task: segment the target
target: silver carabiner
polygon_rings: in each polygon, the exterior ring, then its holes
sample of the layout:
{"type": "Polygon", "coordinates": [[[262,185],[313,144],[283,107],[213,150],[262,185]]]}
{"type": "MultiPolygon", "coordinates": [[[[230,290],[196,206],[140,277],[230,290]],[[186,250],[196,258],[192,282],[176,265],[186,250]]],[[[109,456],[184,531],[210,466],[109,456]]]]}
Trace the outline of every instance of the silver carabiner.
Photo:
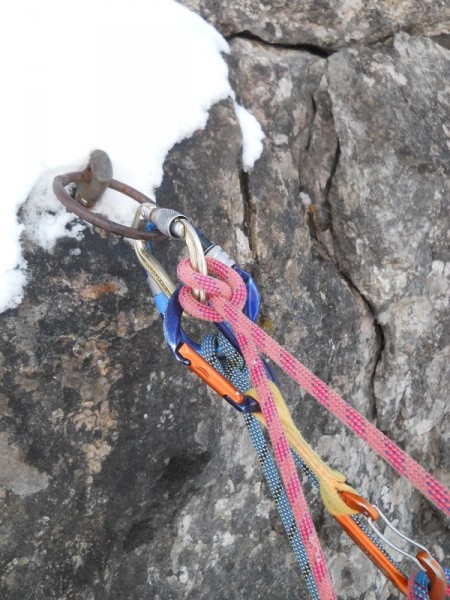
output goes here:
{"type": "MultiPolygon", "coordinates": [[[[139,206],[135,214],[133,226],[139,229],[143,229],[146,223],[151,222],[162,233],[173,238],[184,239],[187,245],[192,266],[197,272],[207,275],[207,266],[204,251],[198,234],[195,228],[183,214],[171,209],[159,208],[156,204],[144,203],[139,206]]],[[[134,247],[138,260],[164,294],[169,298],[175,290],[175,286],[163,266],[149,250],[146,243],[141,240],[134,240],[134,247]]],[[[193,295],[201,302],[206,303],[206,295],[203,291],[193,289],[193,295]]]]}

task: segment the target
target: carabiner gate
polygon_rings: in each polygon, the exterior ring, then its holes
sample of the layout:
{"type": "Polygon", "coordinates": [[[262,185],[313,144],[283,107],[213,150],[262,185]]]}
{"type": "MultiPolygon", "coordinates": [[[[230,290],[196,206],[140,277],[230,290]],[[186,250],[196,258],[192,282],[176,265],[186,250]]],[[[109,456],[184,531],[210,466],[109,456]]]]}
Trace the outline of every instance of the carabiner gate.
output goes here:
{"type": "MultiPolygon", "coordinates": [[[[404,535],[395,527],[379,509],[360,496],[347,492],[341,492],[342,498],[348,506],[367,518],[367,522],[377,537],[390,547],[413,561],[427,576],[430,582],[428,591],[430,600],[444,600],[447,588],[445,573],[437,561],[433,558],[425,547],[404,535]],[[414,556],[406,552],[391,542],[372,524],[381,518],[392,531],[402,539],[419,548],[419,552],[414,556]]],[[[349,515],[335,515],[334,517],[344,530],[384,575],[404,594],[408,595],[408,579],[402,571],[388,559],[387,555],[361,528],[349,515]]]]}

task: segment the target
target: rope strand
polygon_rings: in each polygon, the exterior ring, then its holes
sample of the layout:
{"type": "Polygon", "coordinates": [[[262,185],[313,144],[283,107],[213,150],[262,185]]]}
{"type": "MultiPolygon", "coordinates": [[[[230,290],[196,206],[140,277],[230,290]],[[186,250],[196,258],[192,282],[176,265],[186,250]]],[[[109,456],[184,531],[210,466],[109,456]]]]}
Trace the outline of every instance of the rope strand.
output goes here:
{"type": "MultiPolygon", "coordinates": [[[[307,555],[315,585],[322,600],[332,600],[336,598],[325,560],[306,501],[295,464],[277,408],[276,402],[259,352],[266,354],[304,389],[370,446],[377,453],[449,517],[450,513],[450,492],[424,469],[323,382],[242,313],[246,297],[245,284],[236,272],[217,260],[207,259],[208,271],[219,278],[202,275],[193,270],[188,258],[178,265],[178,276],[185,285],[179,293],[180,303],[186,312],[197,318],[214,322],[228,322],[236,338],[248,369],[262,412],[291,509],[307,555]],[[192,289],[202,289],[208,296],[209,304],[201,304],[192,295],[192,289]]],[[[411,595],[415,587],[410,583],[411,595]]]]}
{"type": "MultiPolygon", "coordinates": [[[[243,417],[262,468],[263,473],[298,562],[312,600],[319,600],[318,592],[314,580],[303,543],[295,522],[288,500],[262,429],[258,421],[261,417],[260,413],[252,414],[243,413],[243,417]]],[[[249,373],[242,356],[238,351],[225,337],[222,333],[212,333],[204,337],[201,342],[201,355],[234,385],[238,390],[247,395],[251,388],[249,373]]],[[[406,576],[401,567],[386,550],[367,524],[356,514],[352,519],[365,534],[382,552],[389,561],[401,572],[406,576]]],[[[305,463],[297,453],[288,432],[287,436],[296,466],[300,473],[306,475],[313,487],[319,489],[322,485],[317,476],[305,463]]],[[[277,387],[279,400],[274,393],[278,408],[280,411],[279,399],[283,407],[280,413],[284,427],[286,419],[282,417],[288,410],[277,387]]],[[[294,425],[294,438],[300,434],[294,425]]]]}
{"type": "Polygon", "coordinates": [[[214,259],[208,259],[208,271],[223,277],[223,281],[206,276],[196,284],[196,274],[188,259],[181,262],[178,269],[178,276],[193,289],[203,289],[211,298],[211,306],[195,302],[190,289],[185,286],[180,293],[180,301],[184,309],[195,316],[211,321],[226,321],[230,322],[249,371],[251,380],[257,392],[259,401],[286,493],[311,566],[311,570],[321,599],[326,600],[336,600],[335,595],[323,552],[309,511],[298,474],[276,407],[266,375],[264,366],[256,345],[250,335],[245,335],[243,331],[248,331],[248,326],[241,329],[236,326],[228,313],[233,311],[236,304],[238,313],[242,310],[246,297],[245,284],[237,273],[214,259]]]}
{"type": "MultiPolygon", "coordinates": [[[[263,411],[269,422],[276,418],[273,400],[256,347],[270,358],[321,404],[331,412],[346,426],[355,433],[383,458],[402,476],[409,480],[411,484],[448,516],[450,516],[450,491],[438,481],[358,412],[295,358],[285,349],[245,316],[241,311],[245,295],[245,286],[239,276],[235,271],[214,259],[207,259],[208,271],[221,279],[201,275],[192,270],[188,258],[180,263],[178,270],[178,276],[186,285],[180,293],[180,302],[185,310],[198,318],[213,321],[228,321],[235,332],[250,371],[253,383],[258,390],[258,394],[266,405],[263,411]],[[202,305],[193,299],[189,288],[203,288],[209,296],[210,305],[202,305]]],[[[279,451],[284,459],[284,448],[280,447],[279,451]]],[[[292,488],[294,495],[298,492],[292,488]]]]}

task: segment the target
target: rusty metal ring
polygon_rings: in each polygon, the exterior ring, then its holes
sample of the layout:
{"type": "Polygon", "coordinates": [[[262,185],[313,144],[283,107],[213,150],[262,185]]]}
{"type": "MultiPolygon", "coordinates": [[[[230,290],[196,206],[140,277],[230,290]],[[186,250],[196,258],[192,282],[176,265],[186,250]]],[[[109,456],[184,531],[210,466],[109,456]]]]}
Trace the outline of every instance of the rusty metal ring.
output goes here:
{"type": "MultiPolygon", "coordinates": [[[[115,222],[108,219],[97,213],[92,212],[88,207],[84,206],[70,196],[65,187],[73,183],[89,183],[91,178],[91,173],[89,168],[83,171],[68,173],[55,177],[53,184],[53,190],[56,196],[68,210],[74,213],[82,219],[109,232],[128,238],[139,240],[156,241],[164,238],[163,234],[156,232],[149,232],[115,222]]],[[[142,193],[128,185],[112,178],[108,185],[111,189],[115,190],[131,198],[140,204],[148,202],[154,205],[153,201],[142,193]]]]}

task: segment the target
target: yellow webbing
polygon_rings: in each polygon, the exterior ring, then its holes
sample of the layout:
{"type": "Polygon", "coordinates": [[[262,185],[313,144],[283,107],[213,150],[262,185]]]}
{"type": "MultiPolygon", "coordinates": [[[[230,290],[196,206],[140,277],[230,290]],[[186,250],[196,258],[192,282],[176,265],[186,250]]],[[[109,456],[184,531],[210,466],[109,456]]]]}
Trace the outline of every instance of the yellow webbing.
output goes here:
{"type": "MultiPolygon", "coordinates": [[[[345,483],[346,477],[338,471],[330,468],[316,453],[308,444],[295,425],[293,421],[285,401],[278,388],[273,382],[269,382],[279,415],[283,427],[290,447],[300,456],[303,461],[316,476],[318,478],[320,486],[320,494],[325,506],[330,513],[336,516],[357,514],[357,511],[352,510],[342,499],[339,492],[346,491],[356,494],[358,493],[352,487],[345,483]]],[[[261,412],[253,413],[264,426],[266,422],[261,412]]],[[[245,393],[258,401],[256,392],[253,388],[245,393]]]]}

